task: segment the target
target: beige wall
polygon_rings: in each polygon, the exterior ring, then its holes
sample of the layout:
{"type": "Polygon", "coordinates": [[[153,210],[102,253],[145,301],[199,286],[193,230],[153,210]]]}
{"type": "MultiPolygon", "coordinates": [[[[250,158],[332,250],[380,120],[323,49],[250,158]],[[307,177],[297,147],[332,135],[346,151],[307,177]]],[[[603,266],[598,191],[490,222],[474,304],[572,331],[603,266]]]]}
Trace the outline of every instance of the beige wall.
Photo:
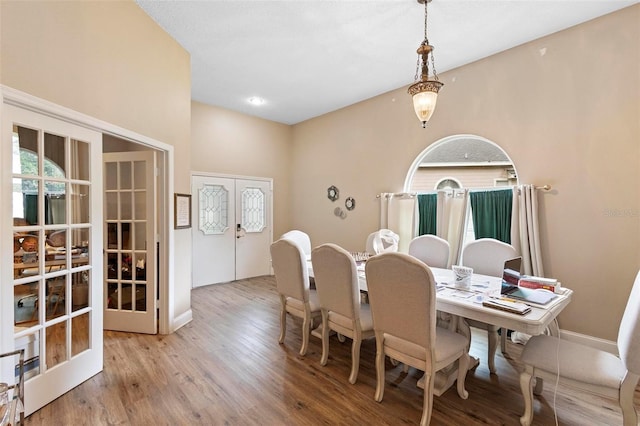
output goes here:
{"type": "Polygon", "coordinates": [[[288,230],[291,222],[290,210],[292,205],[290,184],[292,131],[290,126],[252,117],[220,108],[199,103],[192,102],[192,155],[191,162],[193,171],[244,176],[272,178],[274,191],[273,209],[274,215],[274,239],[288,230]]]}
{"type": "MultiPolygon", "coordinates": [[[[190,148],[190,60],[188,53],[172,39],[132,1],[83,1],[61,2],[43,1],[15,2],[1,1],[0,5],[1,21],[0,75],[2,84],[80,112],[137,133],[180,148],[175,150],[174,183],[176,192],[189,192],[190,148]]],[[[175,292],[172,296],[175,316],[190,310],[190,281],[176,278],[191,275],[189,258],[191,247],[190,231],[175,231],[175,292]]]]}
{"type": "Polygon", "coordinates": [[[376,193],[401,190],[411,162],[431,143],[452,134],[474,134],[490,139],[502,147],[513,161],[521,183],[550,184],[554,190],[540,195],[541,227],[545,271],[575,290],[573,301],[559,319],[562,328],[615,341],[618,326],[633,280],[640,266],[640,54],[640,5],[629,8],[442,74],[444,84],[436,110],[426,130],[422,129],[412,110],[410,99],[403,88],[294,126],[293,189],[293,226],[308,231],[314,244],[335,242],[350,250],[363,250],[366,236],[378,226],[378,205],[376,193]],[[334,207],[342,204],[347,196],[354,196],[357,207],[343,220],[332,215],[334,207]],[[326,189],[335,184],[340,190],[340,200],[333,203],[326,198],[326,189]]]}

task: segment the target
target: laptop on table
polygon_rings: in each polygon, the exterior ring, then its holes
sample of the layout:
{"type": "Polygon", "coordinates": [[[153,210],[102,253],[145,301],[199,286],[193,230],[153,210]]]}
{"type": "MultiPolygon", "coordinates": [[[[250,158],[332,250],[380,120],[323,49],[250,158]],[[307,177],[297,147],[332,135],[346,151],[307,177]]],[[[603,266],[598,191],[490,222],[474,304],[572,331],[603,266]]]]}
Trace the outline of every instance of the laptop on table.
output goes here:
{"type": "Polygon", "coordinates": [[[548,303],[558,296],[554,293],[547,290],[522,288],[517,285],[522,272],[522,257],[516,257],[505,261],[503,272],[501,294],[503,296],[526,302],[544,305],[548,303]]]}

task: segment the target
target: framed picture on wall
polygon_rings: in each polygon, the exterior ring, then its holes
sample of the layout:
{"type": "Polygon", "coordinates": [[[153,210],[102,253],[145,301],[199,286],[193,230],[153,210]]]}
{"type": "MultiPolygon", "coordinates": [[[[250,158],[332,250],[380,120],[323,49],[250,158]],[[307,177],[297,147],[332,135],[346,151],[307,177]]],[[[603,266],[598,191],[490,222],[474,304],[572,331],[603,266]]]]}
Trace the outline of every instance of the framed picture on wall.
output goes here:
{"type": "Polygon", "coordinates": [[[174,229],[180,229],[191,228],[192,225],[191,220],[191,194],[185,194],[175,193],[174,196],[174,229]]]}

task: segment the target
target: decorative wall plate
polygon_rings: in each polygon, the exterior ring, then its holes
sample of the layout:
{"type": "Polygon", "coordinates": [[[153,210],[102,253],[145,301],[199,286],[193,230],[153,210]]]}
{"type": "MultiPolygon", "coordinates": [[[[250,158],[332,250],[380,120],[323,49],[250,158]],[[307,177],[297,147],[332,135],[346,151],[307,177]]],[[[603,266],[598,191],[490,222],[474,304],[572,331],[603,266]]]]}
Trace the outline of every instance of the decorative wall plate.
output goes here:
{"type": "Polygon", "coordinates": [[[350,211],[354,209],[355,207],[355,199],[352,197],[348,197],[345,201],[345,205],[346,209],[350,211]]]}
{"type": "Polygon", "coordinates": [[[332,201],[336,201],[339,197],[339,192],[338,188],[332,185],[327,190],[327,194],[328,198],[332,201]]]}

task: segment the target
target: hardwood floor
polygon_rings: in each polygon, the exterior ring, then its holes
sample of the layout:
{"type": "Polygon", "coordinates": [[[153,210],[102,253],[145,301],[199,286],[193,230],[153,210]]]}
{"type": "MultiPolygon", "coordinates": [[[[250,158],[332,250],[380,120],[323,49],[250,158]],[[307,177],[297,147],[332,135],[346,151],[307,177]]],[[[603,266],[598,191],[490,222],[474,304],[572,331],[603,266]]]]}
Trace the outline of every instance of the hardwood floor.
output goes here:
{"type": "MultiPolygon", "coordinates": [[[[112,332],[104,332],[104,371],[27,418],[27,425],[192,425],[383,425],[418,424],[422,411],[422,390],[415,386],[420,373],[411,368],[406,375],[400,366],[387,365],[384,400],[380,403],[374,402],[375,380],[375,339],[362,344],[360,372],[355,386],[348,383],[350,367],[350,339],[342,344],[332,336],[329,364],[320,367],[321,341],[313,336],[306,357],[299,357],[301,323],[289,318],[285,344],[278,345],[279,305],[273,276],[252,279],[194,289],[192,295],[194,321],[170,336],[154,336],[112,332]]],[[[442,396],[434,398],[432,425],[517,425],[524,406],[518,382],[519,363],[500,354],[496,358],[497,375],[489,375],[486,365],[486,337],[479,332],[474,337],[471,353],[481,359],[481,364],[466,377],[469,400],[461,400],[453,387],[442,396]]],[[[616,403],[559,387],[555,401],[559,425],[621,425],[622,418],[616,403]]],[[[547,382],[542,397],[536,398],[534,425],[554,425],[554,384],[547,382]]],[[[519,345],[509,343],[508,352],[516,359],[521,349],[519,345]]],[[[640,400],[640,395],[636,391],[636,406],[640,400]]]]}

